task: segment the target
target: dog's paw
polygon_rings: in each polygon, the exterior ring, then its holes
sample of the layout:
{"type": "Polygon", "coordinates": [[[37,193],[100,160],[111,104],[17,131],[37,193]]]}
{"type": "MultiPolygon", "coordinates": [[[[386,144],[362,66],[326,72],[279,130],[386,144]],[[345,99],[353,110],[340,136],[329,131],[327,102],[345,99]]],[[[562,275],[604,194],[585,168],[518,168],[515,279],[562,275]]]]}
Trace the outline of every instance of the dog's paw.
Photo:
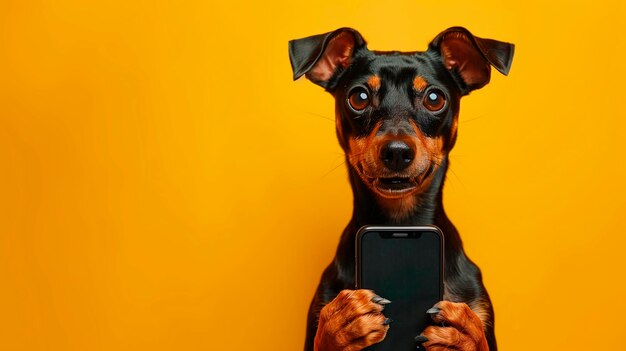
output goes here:
{"type": "Polygon", "coordinates": [[[470,308],[466,303],[456,303],[448,301],[440,301],[432,308],[427,311],[431,316],[434,322],[438,324],[437,326],[428,326],[416,340],[421,341],[428,351],[436,351],[450,349],[464,351],[488,351],[489,347],[485,336],[482,321],[470,308]]]}
{"type": "Polygon", "coordinates": [[[385,304],[391,302],[377,295],[373,291],[364,289],[354,290],[341,290],[337,297],[320,310],[318,327],[314,342],[314,351],[357,351],[383,340],[389,328],[390,319],[386,318],[382,313],[385,304]]]}

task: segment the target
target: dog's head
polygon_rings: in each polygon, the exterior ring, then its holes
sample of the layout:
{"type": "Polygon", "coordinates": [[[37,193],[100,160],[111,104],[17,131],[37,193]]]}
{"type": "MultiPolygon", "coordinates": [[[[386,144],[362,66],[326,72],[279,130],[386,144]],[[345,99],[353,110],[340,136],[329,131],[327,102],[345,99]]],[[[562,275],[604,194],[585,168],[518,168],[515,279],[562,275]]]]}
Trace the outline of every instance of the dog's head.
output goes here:
{"type": "Polygon", "coordinates": [[[509,72],[514,49],[512,44],[476,37],[463,27],[455,27],[445,30],[434,38],[425,52],[370,51],[361,35],[352,28],[343,28],[327,33],[290,41],[289,50],[294,80],[304,75],[313,82],[323,87],[336,98],[336,131],[341,146],[346,153],[349,164],[373,193],[381,199],[399,199],[426,189],[443,160],[454,145],[456,139],[460,97],[489,83],[492,66],[505,75],[509,72]]]}

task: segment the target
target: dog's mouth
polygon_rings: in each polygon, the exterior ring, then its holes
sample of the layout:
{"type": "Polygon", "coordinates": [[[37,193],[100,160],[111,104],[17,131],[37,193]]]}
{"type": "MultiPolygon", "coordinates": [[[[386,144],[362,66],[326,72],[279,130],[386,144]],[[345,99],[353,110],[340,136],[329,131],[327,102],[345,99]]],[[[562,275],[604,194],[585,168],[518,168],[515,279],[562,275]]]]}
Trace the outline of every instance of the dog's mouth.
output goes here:
{"type": "Polygon", "coordinates": [[[400,198],[418,191],[434,170],[434,163],[432,163],[427,169],[416,176],[404,176],[382,177],[372,177],[365,174],[361,165],[358,168],[360,174],[370,188],[383,197],[388,198],[400,198]]]}
{"type": "Polygon", "coordinates": [[[408,193],[417,188],[418,184],[416,177],[411,178],[407,177],[391,177],[389,178],[375,178],[372,182],[373,187],[378,191],[386,195],[399,196],[408,193]]]}

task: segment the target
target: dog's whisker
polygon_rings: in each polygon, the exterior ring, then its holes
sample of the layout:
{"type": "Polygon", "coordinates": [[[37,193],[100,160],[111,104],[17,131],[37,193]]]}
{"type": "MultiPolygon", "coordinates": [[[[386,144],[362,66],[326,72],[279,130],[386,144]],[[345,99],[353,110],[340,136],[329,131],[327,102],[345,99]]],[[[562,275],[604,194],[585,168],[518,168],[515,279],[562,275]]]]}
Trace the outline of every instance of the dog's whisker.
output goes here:
{"type": "Polygon", "coordinates": [[[321,178],[323,178],[330,174],[331,173],[336,170],[341,166],[345,164],[345,160],[343,161],[338,165],[334,167],[330,170],[321,176],[321,178]]]}
{"type": "Polygon", "coordinates": [[[479,116],[472,118],[466,119],[462,119],[464,120],[459,119],[459,123],[466,123],[478,120],[483,118],[486,115],[479,115],[479,116]]]}
{"type": "Polygon", "coordinates": [[[458,157],[458,155],[453,157],[450,157],[450,154],[449,157],[449,158],[454,161],[453,163],[457,164],[457,163],[462,165],[463,167],[464,165],[464,163],[461,157],[458,157]]]}
{"type": "Polygon", "coordinates": [[[335,122],[335,119],[327,116],[311,112],[305,111],[302,112],[304,113],[313,116],[314,116],[333,122],[335,122]]]}
{"type": "Polygon", "coordinates": [[[465,188],[465,184],[463,182],[457,174],[452,168],[452,166],[449,166],[448,169],[455,177],[464,188],[465,188]]]}

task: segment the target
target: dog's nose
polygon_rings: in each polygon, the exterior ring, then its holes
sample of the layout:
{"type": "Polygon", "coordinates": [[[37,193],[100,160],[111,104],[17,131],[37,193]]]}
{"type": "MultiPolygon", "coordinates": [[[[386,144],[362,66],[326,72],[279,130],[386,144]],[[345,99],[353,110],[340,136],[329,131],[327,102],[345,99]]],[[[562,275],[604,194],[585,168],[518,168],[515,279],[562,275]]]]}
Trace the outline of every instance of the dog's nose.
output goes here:
{"type": "Polygon", "coordinates": [[[413,149],[407,144],[403,141],[398,140],[394,140],[389,142],[382,147],[380,156],[383,163],[387,168],[393,171],[401,171],[408,167],[415,157],[415,153],[413,149]]]}

